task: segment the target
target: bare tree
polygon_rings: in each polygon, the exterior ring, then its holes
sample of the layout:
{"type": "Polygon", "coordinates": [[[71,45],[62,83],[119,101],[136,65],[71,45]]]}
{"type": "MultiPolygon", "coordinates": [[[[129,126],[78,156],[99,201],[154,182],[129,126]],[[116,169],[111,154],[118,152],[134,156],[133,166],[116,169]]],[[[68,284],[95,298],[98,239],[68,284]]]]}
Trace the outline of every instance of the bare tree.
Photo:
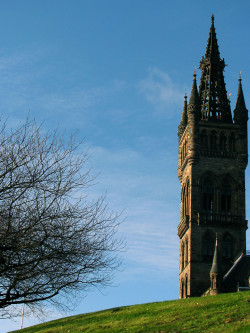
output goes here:
{"type": "Polygon", "coordinates": [[[57,132],[43,135],[43,130],[33,122],[28,121],[9,133],[3,124],[0,130],[0,308],[3,315],[8,307],[23,303],[33,306],[43,301],[62,302],[58,297],[63,297],[79,291],[83,294],[91,287],[101,285],[107,285],[111,280],[112,272],[119,264],[117,253],[121,246],[120,242],[115,236],[119,220],[117,216],[108,210],[103,197],[88,203],[85,191],[93,182],[88,170],[84,170],[88,154],[80,152],[79,145],[72,137],[65,146],[63,137],[57,138],[57,132]]]}

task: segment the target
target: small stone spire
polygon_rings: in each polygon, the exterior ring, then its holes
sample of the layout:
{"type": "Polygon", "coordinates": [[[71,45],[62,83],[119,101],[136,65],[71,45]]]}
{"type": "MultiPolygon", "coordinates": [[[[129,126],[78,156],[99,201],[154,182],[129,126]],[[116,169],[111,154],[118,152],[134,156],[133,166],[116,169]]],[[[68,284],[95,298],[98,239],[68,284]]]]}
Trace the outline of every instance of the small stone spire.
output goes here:
{"type": "Polygon", "coordinates": [[[219,257],[218,242],[218,238],[216,233],[216,241],[213,260],[212,266],[210,272],[210,274],[214,273],[215,274],[219,274],[220,272],[219,257]]]}
{"type": "Polygon", "coordinates": [[[189,105],[199,105],[199,98],[197,86],[196,80],[196,76],[195,71],[193,77],[193,82],[190,96],[189,105]]]}
{"type": "Polygon", "coordinates": [[[243,91],[242,86],[242,84],[241,71],[239,75],[239,80],[238,91],[236,105],[235,110],[244,111],[242,112],[247,111],[245,103],[243,91]]]}
{"type": "Polygon", "coordinates": [[[195,115],[195,120],[200,120],[200,115],[201,117],[200,110],[200,100],[198,92],[196,80],[196,76],[195,71],[193,77],[193,82],[191,91],[190,98],[188,106],[188,120],[192,120],[191,119],[189,116],[191,113],[195,115]]]}
{"type": "Polygon", "coordinates": [[[213,260],[212,266],[210,272],[210,280],[211,284],[210,291],[210,295],[216,295],[220,293],[221,291],[221,282],[222,284],[220,265],[219,253],[218,242],[218,238],[216,233],[216,241],[213,260]]]}
{"type": "Polygon", "coordinates": [[[181,119],[178,129],[178,134],[179,138],[180,138],[184,131],[186,127],[187,123],[187,96],[185,91],[184,101],[184,105],[181,119]]]}
{"type": "Polygon", "coordinates": [[[235,110],[234,111],[234,120],[235,124],[239,125],[241,130],[241,132],[239,144],[239,148],[241,152],[240,157],[239,155],[241,163],[246,166],[248,162],[248,132],[247,128],[248,116],[248,111],[246,108],[243,92],[242,85],[241,73],[240,72],[239,80],[238,91],[235,110]]]}
{"type": "Polygon", "coordinates": [[[199,130],[198,123],[201,117],[200,106],[200,101],[197,88],[196,79],[196,74],[194,74],[193,82],[189,103],[187,107],[188,123],[189,128],[192,133],[189,138],[188,143],[188,149],[187,154],[189,163],[193,164],[197,162],[199,158],[199,130]]]}

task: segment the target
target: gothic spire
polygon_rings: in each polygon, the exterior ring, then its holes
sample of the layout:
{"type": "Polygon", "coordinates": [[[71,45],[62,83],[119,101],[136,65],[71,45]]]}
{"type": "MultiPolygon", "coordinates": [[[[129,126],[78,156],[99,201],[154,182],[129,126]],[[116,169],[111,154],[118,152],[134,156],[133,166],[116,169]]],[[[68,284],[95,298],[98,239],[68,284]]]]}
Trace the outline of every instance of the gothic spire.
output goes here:
{"type": "Polygon", "coordinates": [[[225,67],[224,59],[221,59],[214,25],[214,17],[212,15],[211,24],[207,46],[205,55],[200,62],[201,76],[199,91],[199,94],[201,102],[201,111],[203,120],[220,120],[225,122],[232,123],[232,118],[230,106],[225,85],[223,72],[225,67]]]}
{"type": "Polygon", "coordinates": [[[182,135],[186,127],[187,123],[187,96],[185,92],[184,101],[184,105],[181,119],[178,129],[178,133],[179,137],[182,135]]]}

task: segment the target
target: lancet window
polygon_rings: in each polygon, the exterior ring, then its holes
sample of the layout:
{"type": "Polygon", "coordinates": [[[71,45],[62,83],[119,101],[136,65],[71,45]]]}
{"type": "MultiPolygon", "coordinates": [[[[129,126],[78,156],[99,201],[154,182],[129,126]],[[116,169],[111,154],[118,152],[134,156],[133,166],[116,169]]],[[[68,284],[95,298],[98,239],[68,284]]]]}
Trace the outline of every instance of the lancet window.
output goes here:
{"type": "Polygon", "coordinates": [[[186,239],[185,246],[185,267],[188,263],[188,239],[186,239]]]}
{"type": "Polygon", "coordinates": [[[183,188],[181,202],[182,200],[182,210],[181,214],[183,218],[187,216],[188,214],[189,216],[189,181],[187,181],[183,188]]]}
{"type": "Polygon", "coordinates": [[[214,248],[214,244],[213,239],[210,234],[206,234],[203,238],[202,249],[202,253],[205,259],[212,259],[214,248]]]}
{"type": "Polygon", "coordinates": [[[235,152],[235,137],[233,133],[231,133],[231,135],[229,137],[229,146],[230,152],[235,152]]]}
{"type": "Polygon", "coordinates": [[[180,270],[182,271],[184,267],[184,255],[185,249],[183,241],[181,244],[181,259],[180,270]]]}
{"type": "Polygon", "coordinates": [[[182,164],[187,154],[187,141],[185,141],[182,146],[181,149],[181,164],[182,164]]]}
{"type": "Polygon", "coordinates": [[[210,147],[211,151],[216,151],[217,149],[217,136],[215,131],[213,131],[210,135],[210,147]]]}
{"type": "Polygon", "coordinates": [[[201,143],[201,148],[205,150],[209,149],[208,148],[208,138],[207,134],[205,130],[204,129],[201,133],[200,137],[201,143]]]}
{"type": "Polygon", "coordinates": [[[214,207],[214,191],[212,185],[213,184],[209,184],[208,180],[203,186],[202,204],[202,208],[203,212],[207,214],[207,215],[211,215],[213,213],[214,207]]]}
{"type": "Polygon", "coordinates": [[[184,280],[182,277],[181,284],[181,298],[184,298],[184,280]]]}
{"type": "Polygon", "coordinates": [[[225,182],[224,183],[222,186],[221,193],[221,213],[224,215],[230,215],[231,213],[232,206],[231,199],[231,189],[229,183],[225,182]]]}
{"type": "Polygon", "coordinates": [[[228,234],[223,237],[223,257],[228,258],[232,258],[232,237],[228,234]]]}
{"type": "Polygon", "coordinates": [[[221,152],[225,152],[226,150],[226,137],[224,133],[221,133],[220,136],[220,143],[219,147],[221,152]]]}
{"type": "Polygon", "coordinates": [[[188,295],[188,276],[186,273],[185,280],[185,297],[189,296],[188,295]]]}

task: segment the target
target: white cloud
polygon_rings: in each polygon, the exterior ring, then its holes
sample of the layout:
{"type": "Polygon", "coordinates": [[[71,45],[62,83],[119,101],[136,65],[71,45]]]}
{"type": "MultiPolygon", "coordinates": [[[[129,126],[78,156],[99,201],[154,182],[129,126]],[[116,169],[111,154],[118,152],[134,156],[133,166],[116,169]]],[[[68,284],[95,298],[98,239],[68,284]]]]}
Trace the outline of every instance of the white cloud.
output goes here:
{"type": "Polygon", "coordinates": [[[169,108],[169,106],[173,106],[175,104],[179,105],[183,99],[184,93],[184,89],[176,85],[172,80],[168,74],[162,71],[155,67],[151,67],[153,68],[149,68],[147,77],[139,83],[139,92],[145,95],[146,99],[151,103],[152,103],[157,111],[166,111],[170,118],[175,114],[174,109],[169,108]]]}

